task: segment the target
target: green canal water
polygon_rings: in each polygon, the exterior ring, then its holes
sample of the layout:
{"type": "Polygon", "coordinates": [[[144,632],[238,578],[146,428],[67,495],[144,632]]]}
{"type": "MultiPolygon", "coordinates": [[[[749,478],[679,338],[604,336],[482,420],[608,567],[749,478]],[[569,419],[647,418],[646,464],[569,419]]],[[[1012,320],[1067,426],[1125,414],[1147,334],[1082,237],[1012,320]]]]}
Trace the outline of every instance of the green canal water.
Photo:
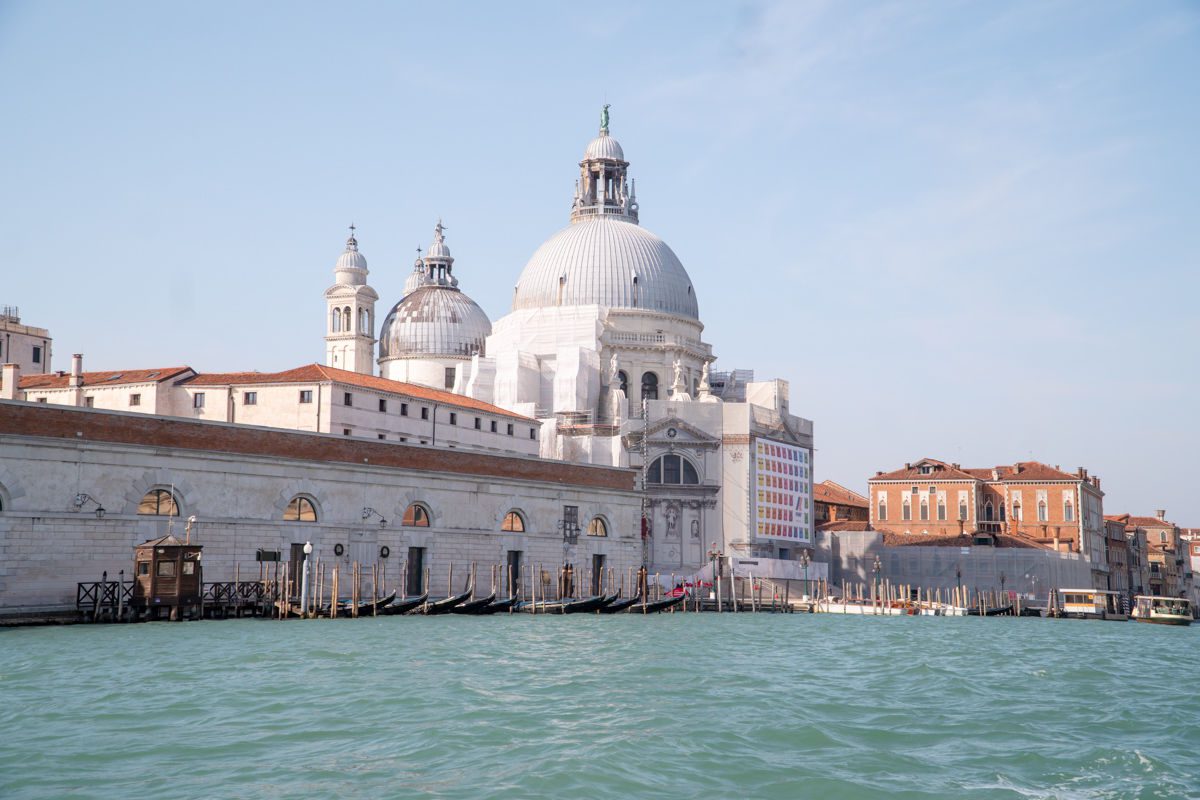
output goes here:
{"type": "Polygon", "coordinates": [[[0,797],[288,798],[302,797],[637,798],[1169,798],[1200,797],[1200,626],[1182,629],[1135,624],[1018,619],[860,618],[821,615],[678,614],[653,617],[396,618],[280,622],[255,620],[0,630],[0,797]]]}

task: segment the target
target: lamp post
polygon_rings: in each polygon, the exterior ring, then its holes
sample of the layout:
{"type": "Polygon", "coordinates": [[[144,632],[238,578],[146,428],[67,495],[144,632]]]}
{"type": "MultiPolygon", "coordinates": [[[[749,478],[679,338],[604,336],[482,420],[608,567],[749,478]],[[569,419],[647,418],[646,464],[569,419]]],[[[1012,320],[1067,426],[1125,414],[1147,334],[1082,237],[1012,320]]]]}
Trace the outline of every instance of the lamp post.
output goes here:
{"type": "Polygon", "coordinates": [[[999,579],[1001,586],[1001,590],[1003,596],[1005,593],[1006,575],[1004,571],[1000,571],[999,579]]]}
{"type": "Polygon", "coordinates": [[[712,569],[712,573],[713,589],[710,593],[710,598],[716,599],[717,605],[717,612],[721,611],[720,585],[718,572],[719,566],[719,560],[723,557],[723,553],[718,549],[717,542],[713,541],[709,550],[708,555],[712,569]]]}
{"type": "Polygon", "coordinates": [[[875,555],[872,570],[874,578],[873,579],[873,585],[875,600],[879,602],[881,590],[880,576],[882,569],[882,564],[878,555],[875,555]]]}
{"type": "Polygon", "coordinates": [[[572,591],[572,587],[568,585],[567,577],[569,565],[570,548],[577,544],[579,536],[580,527],[578,521],[578,506],[564,505],[563,510],[563,517],[559,521],[559,527],[562,535],[563,551],[563,566],[560,578],[560,596],[565,596],[572,591]]]}
{"type": "Polygon", "coordinates": [[[805,597],[806,601],[810,595],[809,591],[808,570],[810,559],[807,549],[803,549],[801,553],[800,559],[802,567],[804,571],[805,597]]]}
{"type": "Polygon", "coordinates": [[[308,594],[309,557],[313,549],[311,542],[307,541],[303,547],[304,558],[302,568],[301,597],[301,618],[307,617],[308,606],[307,602],[308,594]]]}

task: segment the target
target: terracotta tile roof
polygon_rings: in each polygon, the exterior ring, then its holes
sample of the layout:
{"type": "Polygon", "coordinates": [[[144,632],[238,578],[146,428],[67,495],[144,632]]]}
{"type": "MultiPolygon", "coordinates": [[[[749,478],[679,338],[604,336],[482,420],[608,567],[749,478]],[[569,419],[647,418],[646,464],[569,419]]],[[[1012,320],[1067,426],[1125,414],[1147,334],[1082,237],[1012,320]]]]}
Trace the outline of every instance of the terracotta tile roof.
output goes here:
{"type": "MultiPolygon", "coordinates": [[[[158,383],[177,378],[182,374],[193,372],[189,366],[150,369],[97,371],[81,373],[83,386],[104,386],[152,383],[158,383]]],[[[69,373],[57,373],[20,375],[19,388],[23,390],[68,388],[70,377],[69,373]]]]}
{"type": "Polygon", "coordinates": [[[1000,472],[1001,480],[1010,482],[1021,481],[1079,481],[1083,479],[1078,475],[1063,471],[1040,462],[1030,461],[1028,462],[1018,462],[1014,465],[995,468],[1000,472]]]}
{"type": "Polygon", "coordinates": [[[321,365],[315,363],[276,373],[247,372],[199,374],[183,382],[190,386],[225,386],[229,385],[331,382],[423,399],[445,405],[471,409],[530,422],[535,421],[530,418],[473,398],[449,392],[321,365]]]}
{"type": "MultiPolygon", "coordinates": [[[[974,545],[973,535],[931,535],[907,533],[881,529],[884,546],[891,547],[918,546],[947,547],[966,547],[974,545]]],[[[994,535],[995,547],[1037,549],[1048,549],[1034,541],[1005,534],[994,535]]]]}
{"type": "Polygon", "coordinates": [[[926,458],[908,465],[904,469],[877,475],[871,481],[902,480],[911,480],[918,483],[924,481],[968,480],[1013,482],[1032,481],[1076,481],[1083,480],[1077,475],[1036,461],[1018,462],[1013,465],[1000,465],[989,468],[964,468],[936,460],[926,458]],[[931,474],[922,474],[921,465],[933,465],[936,470],[931,474]]]}
{"type": "Polygon", "coordinates": [[[926,458],[908,465],[902,469],[876,475],[869,481],[911,480],[918,482],[932,482],[952,480],[972,480],[976,477],[951,464],[933,459],[926,458]],[[934,467],[934,471],[930,474],[922,474],[921,465],[930,465],[934,467]]]}
{"type": "Polygon", "coordinates": [[[826,480],[813,486],[813,501],[856,507],[869,508],[869,502],[867,498],[834,482],[826,480]]]}
{"type": "Polygon", "coordinates": [[[822,523],[816,526],[818,530],[827,531],[867,531],[872,529],[869,521],[855,521],[835,520],[822,523]]]}

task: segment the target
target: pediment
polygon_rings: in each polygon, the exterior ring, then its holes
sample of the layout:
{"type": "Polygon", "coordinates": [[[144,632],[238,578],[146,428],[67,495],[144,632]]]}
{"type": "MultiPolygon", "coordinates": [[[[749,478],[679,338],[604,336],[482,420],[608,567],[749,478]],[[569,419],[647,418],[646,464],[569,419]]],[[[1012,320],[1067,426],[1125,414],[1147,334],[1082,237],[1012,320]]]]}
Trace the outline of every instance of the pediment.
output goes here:
{"type": "MultiPolygon", "coordinates": [[[[695,448],[717,448],[722,443],[720,439],[691,424],[676,418],[669,418],[656,422],[644,433],[650,445],[656,447],[695,448]]],[[[627,448],[640,445],[643,433],[639,431],[625,436],[627,448]]]]}

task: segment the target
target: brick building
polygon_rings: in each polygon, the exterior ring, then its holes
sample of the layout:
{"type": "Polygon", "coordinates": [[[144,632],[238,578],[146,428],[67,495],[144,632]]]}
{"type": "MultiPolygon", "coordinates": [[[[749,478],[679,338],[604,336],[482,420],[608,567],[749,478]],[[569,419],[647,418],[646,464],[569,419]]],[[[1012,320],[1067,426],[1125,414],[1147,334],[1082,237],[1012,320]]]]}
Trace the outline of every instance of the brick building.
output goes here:
{"type": "Polygon", "coordinates": [[[880,472],[868,481],[870,526],[891,535],[889,541],[932,544],[939,539],[952,546],[966,538],[979,545],[1037,547],[1080,555],[1090,563],[1094,588],[1109,588],[1101,481],[1082,467],[1073,473],[1035,461],[985,468],[964,468],[959,465],[926,458],[891,472],[880,472]]]}
{"type": "MultiPolygon", "coordinates": [[[[826,480],[813,486],[813,500],[815,511],[815,521],[820,528],[833,523],[867,523],[869,519],[869,503],[867,498],[832,481],[826,480]]],[[[838,527],[844,529],[844,525],[838,527]]]]}
{"type": "Polygon", "coordinates": [[[1105,519],[1124,525],[1127,540],[1145,542],[1145,557],[1146,579],[1143,591],[1148,594],[1164,596],[1189,596],[1192,588],[1192,568],[1187,542],[1183,537],[1183,531],[1175,524],[1167,520],[1165,510],[1158,510],[1155,516],[1139,516],[1124,514],[1109,516],[1105,519]]]}

